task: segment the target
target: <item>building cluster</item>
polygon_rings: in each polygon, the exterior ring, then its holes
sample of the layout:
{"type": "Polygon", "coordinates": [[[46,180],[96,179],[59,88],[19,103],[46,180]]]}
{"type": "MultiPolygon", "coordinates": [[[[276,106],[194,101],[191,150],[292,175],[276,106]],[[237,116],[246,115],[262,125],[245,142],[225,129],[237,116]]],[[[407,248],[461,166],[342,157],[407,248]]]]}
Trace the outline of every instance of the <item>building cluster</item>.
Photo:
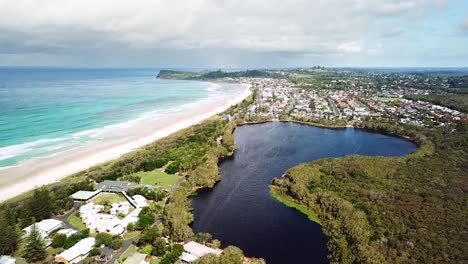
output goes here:
{"type": "MultiPolygon", "coordinates": [[[[79,232],[75,230],[68,228],[64,228],[65,224],[61,221],[56,219],[45,219],[27,227],[22,230],[25,237],[29,235],[34,228],[37,231],[43,239],[46,247],[50,246],[52,242],[52,236],[56,234],[63,234],[69,237],[79,232]]],[[[82,260],[87,257],[89,253],[94,246],[96,240],[92,237],[88,237],[81,240],[73,246],[57,255],[54,259],[55,263],[60,263],[69,264],[78,263],[82,260]]],[[[16,260],[13,258],[6,256],[4,258],[6,262],[0,262],[1,263],[14,264],[16,260]]]]}
{"type": "MultiPolygon", "coordinates": [[[[255,93],[255,101],[248,107],[248,114],[253,117],[269,117],[276,119],[282,116],[288,116],[304,118],[353,121],[358,121],[383,118],[390,119],[403,124],[409,124],[421,126],[442,126],[450,122],[468,118],[466,114],[449,108],[427,102],[407,100],[403,97],[407,94],[428,94],[427,90],[413,88],[405,89],[407,85],[415,84],[419,78],[409,75],[404,75],[404,80],[383,75],[376,82],[375,78],[361,77],[351,77],[347,79],[328,80],[322,83],[324,89],[314,89],[295,84],[285,79],[263,78],[243,78],[242,82],[251,83],[255,93]],[[377,89],[376,83],[382,83],[382,79],[386,81],[377,89]]],[[[433,85],[433,81],[429,78],[427,85],[433,85]]]]}

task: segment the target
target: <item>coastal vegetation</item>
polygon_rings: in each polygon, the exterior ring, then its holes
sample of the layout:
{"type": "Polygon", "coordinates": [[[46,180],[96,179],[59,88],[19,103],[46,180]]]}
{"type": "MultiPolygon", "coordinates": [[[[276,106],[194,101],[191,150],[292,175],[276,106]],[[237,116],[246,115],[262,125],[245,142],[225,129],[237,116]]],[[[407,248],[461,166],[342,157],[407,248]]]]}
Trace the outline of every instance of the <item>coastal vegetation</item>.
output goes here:
{"type": "MultiPolygon", "coordinates": [[[[396,158],[353,156],[342,158],[320,160],[297,166],[289,170],[283,179],[276,179],[272,182],[271,193],[277,200],[306,214],[310,220],[320,223],[329,238],[329,258],[334,263],[463,263],[463,256],[466,245],[467,198],[468,122],[462,121],[453,126],[431,129],[398,125],[381,120],[369,122],[358,122],[353,125],[372,131],[405,137],[414,141],[419,145],[419,150],[407,156],[396,158]]],[[[193,233],[190,224],[194,221],[190,197],[203,188],[212,188],[220,178],[218,167],[219,160],[230,155],[236,149],[233,131],[239,124],[270,121],[273,117],[265,116],[250,117],[247,113],[247,108],[256,98],[256,92],[240,104],[230,108],[225,113],[238,118],[231,122],[217,116],[143,147],[116,160],[99,165],[71,176],[60,182],[40,188],[0,205],[0,254],[12,254],[20,248],[21,229],[36,221],[64,214],[74,206],[70,195],[79,190],[93,190],[95,183],[104,180],[126,180],[137,183],[148,184],[172,185],[184,178],[169,195],[164,208],[150,207],[144,209],[139,222],[130,228],[142,231],[136,242],[147,252],[161,257],[161,263],[174,263],[182,252],[179,244],[173,244],[167,247],[162,242],[162,237],[169,237],[171,242],[183,242],[194,239],[210,246],[220,243],[211,240],[207,235],[193,233]]],[[[161,71],[158,77],[170,79],[195,79],[200,80],[245,77],[264,77],[273,75],[265,71],[186,73],[171,71],[161,71]]],[[[245,257],[239,248],[228,247],[221,256],[206,255],[195,263],[243,263],[245,257]]],[[[284,116],[280,120],[326,127],[343,127],[350,124],[343,120],[333,120],[284,116]]],[[[331,77],[321,69],[314,69],[322,78],[314,79],[303,73],[296,73],[294,83],[300,86],[318,86],[331,77]]],[[[141,194],[154,201],[163,201],[166,194],[138,187],[128,194],[141,194]]],[[[85,229],[77,214],[71,214],[69,222],[84,233],[85,229]]],[[[121,246],[121,241],[115,242],[104,235],[99,235],[100,241],[117,249],[121,246]]],[[[443,105],[466,107],[463,100],[442,102],[443,98],[436,98],[443,105]]],[[[250,259],[248,263],[263,263],[262,260],[250,259]]],[[[56,245],[61,246],[63,238],[57,238],[56,245]]],[[[45,256],[37,250],[39,260],[45,256]]]]}
{"type": "MultiPolygon", "coordinates": [[[[193,221],[190,197],[200,188],[211,188],[220,178],[217,165],[219,159],[231,153],[235,149],[234,138],[232,134],[235,125],[219,117],[218,115],[199,124],[177,132],[167,137],[127,154],[116,160],[99,165],[66,178],[60,182],[42,187],[17,198],[5,202],[0,205],[0,254],[13,254],[18,248],[21,238],[21,234],[19,230],[37,221],[65,213],[73,207],[73,202],[70,195],[79,190],[93,190],[95,182],[106,180],[126,179],[131,181],[148,180],[146,173],[156,177],[161,176],[160,184],[173,183],[178,177],[173,174],[183,175],[186,179],[174,190],[161,213],[156,210],[144,209],[142,220],[135,224],[135,228],[142,231],[142,238],[158,216],[161,218],[164,234],[169,236],[172,241],[187,241],[195,237],[189,224],[193,221]],[[164,167],[163,172],[153,171],[164,167]],[[224,140],[220,143],[216,140],[221,137],[224,140]]],[[[178,251],[169,250],[161,262],[171,263],[178,251]]],[[[69,219],[79,229],[83,228],[82,223],[76,215],[72,214],[69,219]]],[[[161,236],[163,231],[158,230],[147,243],[154,244],[161,236]]],[[[247,107],[250,103],[241,103],[233,108],[247,107]]]]}
{"type": "Polygon", "coordinates": [[[161,70],[157,76],[158,78],[165,79],[190,80],[213,80],[227,78],[251,77],[255,78],[256,77],[268,77],[271,75],[267,71],[261,70],[232,71],[224,71],[220,70],[216,71],[189,72],[169,70],[161,70]]]}
{"type": "Polygon", "coordinates": [[[404,157],[381,157],[351,156],[343,158],[330,158],[299,165],[289,170],[283,179],[274,179],[272,183],[277,197],[295,202],[297,206],[304,206],[318,217],[324,231],[329,237],[329,258],[334,263],[463,263],[463,253],[466,246],[464,231],[466,227],[466,196],[468,133],[468,121],[458,123],[455,127],[442,128],[433,131],[411,127],[401,127],[385,123],[362,123],[358,126],[376,131],[409,137],[419,142],[420,148],[414,153],[404,157]]]}

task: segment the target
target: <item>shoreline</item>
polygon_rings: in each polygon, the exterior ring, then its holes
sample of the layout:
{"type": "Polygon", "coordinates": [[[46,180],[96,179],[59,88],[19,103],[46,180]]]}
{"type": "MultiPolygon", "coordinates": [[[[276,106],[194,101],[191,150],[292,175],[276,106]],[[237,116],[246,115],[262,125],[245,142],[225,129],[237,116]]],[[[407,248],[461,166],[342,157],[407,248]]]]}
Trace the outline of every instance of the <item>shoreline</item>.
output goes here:
{"type": "Polygon", "coordinates": [[[233,105],[240,103],[251,94],[250,84],[239,84],[240,91],[227,98],[203,101],[203,105],[197,105],[192,109],[187,110],[177,116],[159,120],[153,120],[154,124],[148,125],[144,122],[135,127],[129,127],[122,130],[120,135],[125,136],[134,131],[141,131],[140,136],[134,136],[129,140],[124,138],[113,142],[103,143],[97,146],[74,150],[66,151],[60,154],[29,160],[14,166],[5,168],[0,171],[0,202],[7,200],[38,187],[56,182],[68,176],[89,168],[95,165],[115,159],[138,148],[165,137],[178,131],[196,124],[217,114],[223,112],[233,105]]]}

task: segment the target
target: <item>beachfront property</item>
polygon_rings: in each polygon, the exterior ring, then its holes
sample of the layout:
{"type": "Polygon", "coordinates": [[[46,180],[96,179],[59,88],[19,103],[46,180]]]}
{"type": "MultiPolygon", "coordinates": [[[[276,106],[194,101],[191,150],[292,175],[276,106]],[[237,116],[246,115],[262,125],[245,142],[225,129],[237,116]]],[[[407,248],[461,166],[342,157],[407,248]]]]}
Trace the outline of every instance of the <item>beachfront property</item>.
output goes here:
{"type": "Polygon", "coordinates": [[[3,255],[5,256],[0,256],[0,264],[14,264],[16,263],[16,259],[10,256],[7,256],[3,255]]]}
{"type": "Polygon", "coordinates": [[[109,214],[104,212],[105,210],[105,206],[90,202],[85,204],[80,207],[80,217],[82,221],[90,231],[99,233],[100,232],[106,232],[115,235],[123,235],[125,232],[128,224],[137,222],[139,213],[140,213],[142,208],[148,205],[146,198],[140,195],[135,195],[131,197],[125,194],[125,198],[129,201],[120,202],[111,204],[109,214]],[[122,215],[126,217],[120,218],[118,217],[122,215]],[[134,209],[133,212],[129,210],[134,209]]]}
{"type": "Polygon", "coordinates": [[[193,241],[191,241],[183,245],[185,253],[183,252],[180,258],[183,264],[184,263],[188,263],[192,262],[205,255],[210,254],[220,255],[223,251],[219,249],[214,249],[193,241]]]}
{"type": "Polygon", "coordinates": [[[54,232],[60,229],[64,226],[63,222],[58,220],[52,219],[45,219],[37,223],[31,225],[27,227],[22,230],[24,235],[24,236],[28,236],[30,233],[34,225],[44,239],[48,237],[54,232]]]}
{"type": "Polygon", "coordinates": [[[105,180],[105,181],[98,183],[96,187],[96,190],[101,190],[102,192],[119,193],[126,192],[134,186],[129,182],[127,181],[119,181],[105,180]]]}
{"type": "Polygon", "coordinates": [[[88,256],[89,253],[94,246],[95,244],[95,238],[91,237],[89,237],[79,241],[79,242],[70,248],[56,256],[55,256],[54,260],[56,263],[71,264],[78,263],[88,256]]]}
{"type": "Polygon", "coordinates": [[[71,196],[74,201],[81,202],[86,202],[94,198],[102,192],[102,191],[103,190],[99,189],[95,191],[79,191],[71,195],[71,196]]]}

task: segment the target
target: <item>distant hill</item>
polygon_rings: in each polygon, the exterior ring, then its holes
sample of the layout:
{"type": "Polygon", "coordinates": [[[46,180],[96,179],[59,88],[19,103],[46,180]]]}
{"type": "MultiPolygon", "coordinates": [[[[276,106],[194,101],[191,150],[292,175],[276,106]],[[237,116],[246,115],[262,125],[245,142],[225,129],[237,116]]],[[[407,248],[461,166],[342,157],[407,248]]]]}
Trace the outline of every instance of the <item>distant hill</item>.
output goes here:
{"type": "Polygon", "coordinates": [[[259,70],[251,70],[232,72],[217,70],[219,71],[197,72],[189,72],[169,70],[161,70],[157,76],[157,78],[166,79],[191,80],[210,80],[228,78],[253,77],[267,77],[270,75],[267,71],[259,70]]]}

